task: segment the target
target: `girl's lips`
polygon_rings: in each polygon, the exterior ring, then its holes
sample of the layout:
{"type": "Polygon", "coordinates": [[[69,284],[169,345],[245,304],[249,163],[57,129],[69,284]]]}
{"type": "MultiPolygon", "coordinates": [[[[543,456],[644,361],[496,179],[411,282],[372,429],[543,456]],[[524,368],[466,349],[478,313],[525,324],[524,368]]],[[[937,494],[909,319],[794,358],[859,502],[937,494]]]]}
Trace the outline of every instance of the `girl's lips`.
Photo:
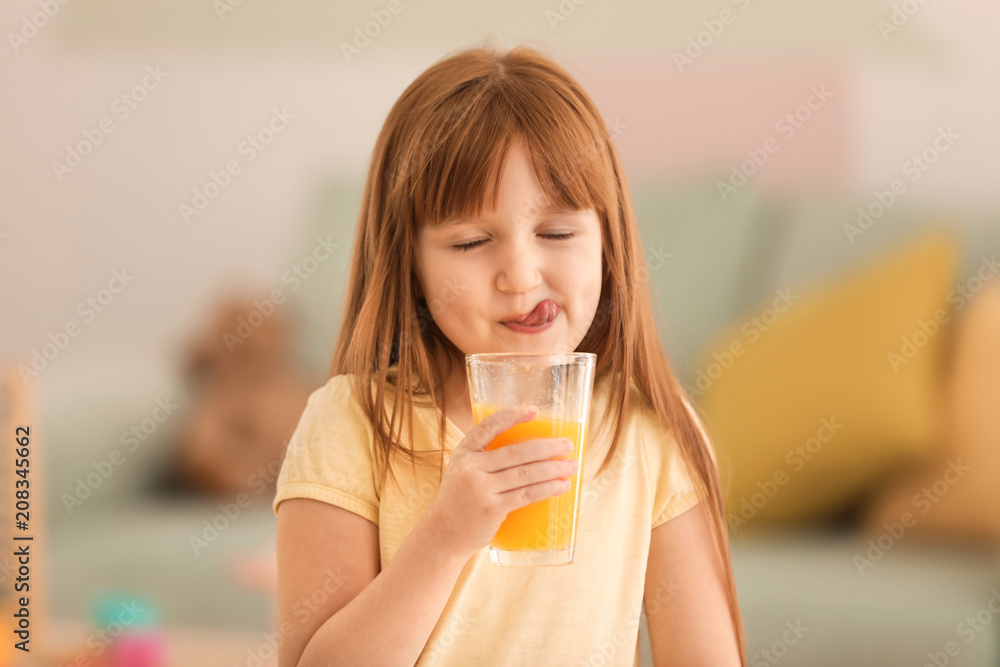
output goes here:
{"type": "Polygon", "coordinates": [[[549,299],[545,299],[537,305],[531,313],[520,321],[512,321],[502,322],[505,326],[514,331],[521,333],[538,333],[544,331],[550,327],[557,317],[560,311],[559,306],[549,299]]]}
{"type": "Polygon", "coordinates": [[[501,322],[508,325],[512,323],[534,328],[539,327],[544,324],[549,323],[556,318],[560,310],[558,305],[550,299],[544,299],[536,305],[534,309],[528,314],[521,316],[515,315],[501,322]]]}
{"type": "Polygon", "coordinates": [[[504,322],[503,325],[514,331],[521,333],[538,333],[550,328],[555,319],[553,319],[535,326],[521,324],[516,322],[504,322]]]}

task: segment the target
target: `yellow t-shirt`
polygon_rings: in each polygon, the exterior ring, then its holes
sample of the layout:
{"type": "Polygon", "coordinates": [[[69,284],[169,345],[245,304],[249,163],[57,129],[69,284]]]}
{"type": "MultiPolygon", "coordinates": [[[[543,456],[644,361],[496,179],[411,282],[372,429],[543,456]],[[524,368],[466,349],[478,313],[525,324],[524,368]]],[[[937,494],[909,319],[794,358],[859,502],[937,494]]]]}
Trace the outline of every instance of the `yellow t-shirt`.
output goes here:
{"type": "MultiPolygon", "coordinates": [[[[610,445],[610,429],[586,444],[574,562],[565,566],[505,567],[491,564],[487,546],[467,562],[416,666],[436,665],[509,667],[538,666],[638,665],[638,633],[651,529],[693,507],[704,496],[704,485],[690,476],[675,442],[633,385],[621,443],[609,467],[598,479],[593,478],[610,445]]],[[[312,393],[287,449],[278,480],[273,510],[286,498],[303,497],[330,503],[362,516],[378,526],[381,563],[384,568],[426,510],[438,489],[438,464],[418,466],[415,480],[409,461],[394,462],[401,489],[388,479],[381,489],[373,470],[372,429],[354,398],[349,377],[342,374],[312,393]]],[[[415,450],[437,451],[439,410],[431,405],[414,407],[413,420],[415,450]]],[[[592,439],[609,393],[606,381],[595,382],[588,433],[592,439]]],[[[445,462],[464,434],[448,420],[445,462]]]]}

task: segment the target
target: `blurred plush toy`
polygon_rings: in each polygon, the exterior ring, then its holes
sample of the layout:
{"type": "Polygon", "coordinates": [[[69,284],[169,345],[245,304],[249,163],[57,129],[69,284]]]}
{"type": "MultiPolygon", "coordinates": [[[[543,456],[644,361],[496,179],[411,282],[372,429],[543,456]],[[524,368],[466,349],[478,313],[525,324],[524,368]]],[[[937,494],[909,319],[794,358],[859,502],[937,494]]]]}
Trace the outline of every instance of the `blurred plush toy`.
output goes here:
{"type": "Polygon", "coordinates": [[[899,478],[878,495],[864,517],[866,533],[876,539],[908,512],[919,519],[907,527],[907,535],[935,538],[946,537],[963,539],[1000,551],[1000,393],[1000,284],[987,284],[968,304],[958,319],[951,364],[945,391],[945,444],[933,459],[899,478]]]}
{"type": "Polygon", "coordinates": [[[308,388],[295,371],[290,350],[290,336],[282,309],[287,307],[263,297],[263,299],[228,299],[199,337],[192,342],[183,366],[191,398],[186,423],[182,426],[177,454],[176,473],[184,483],[209,493],[229,495],[245,492],[255,495],[274,485],[287,442],[295,427],[308,397],[308,388]]]}

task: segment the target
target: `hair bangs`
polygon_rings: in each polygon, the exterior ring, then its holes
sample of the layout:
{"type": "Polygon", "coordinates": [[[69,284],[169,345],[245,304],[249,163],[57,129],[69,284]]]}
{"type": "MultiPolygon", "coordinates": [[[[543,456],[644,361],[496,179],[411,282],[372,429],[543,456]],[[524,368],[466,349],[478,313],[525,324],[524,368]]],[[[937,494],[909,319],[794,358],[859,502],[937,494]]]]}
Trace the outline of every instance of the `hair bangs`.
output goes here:
{"type": "Polygon", "coordinates": [[[546,200],[533,203],[539,207],[553,205],[570,210],[593,209],[605,215],[616,195],[608,189],[606,175],[612,168],[610,157],[594,143],[592,125],[565,96],[551,92],[550,87],[534,85],[514,78],[505,78],[502,83],[483,81],[480,86],[488,92],[468,88],[448,102],[451,108],[430,117],[444,120],[426,129],[419,148],[411,153],[410,192],[415,226],[438,225],[454,219],[477,218],[497,208],[504,163],[511,145],[519,143],[524,146],[546,200]]]}

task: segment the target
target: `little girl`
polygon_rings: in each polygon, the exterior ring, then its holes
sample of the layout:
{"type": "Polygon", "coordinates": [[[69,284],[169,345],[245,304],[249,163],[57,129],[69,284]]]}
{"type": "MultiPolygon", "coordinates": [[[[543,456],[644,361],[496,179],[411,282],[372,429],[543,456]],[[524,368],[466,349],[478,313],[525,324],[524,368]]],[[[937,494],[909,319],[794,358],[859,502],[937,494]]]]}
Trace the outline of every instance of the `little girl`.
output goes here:
{"type": "Polygon", "coordinates": [[[744,647],[714,451],[658,343],[640,236],[622,164],[595,104],[567,72],[527,46],[504,53],[485,48],[466,50],[435,63],[412,83],[390,110],[373,152],[353,249],[347,302],[328,383],[312,394],[287,448],[273,505],[277,516],[279,665],[637,666],[640,613],[645,610],[655,664],[722,667],[744,664],[744,647]],[[488,352],[547,353],[571,351],[597,354],[590,434],[580,471],[573,467],[561,438],[540,439],[487,451],[496,435],[536,415],[533,409],[505,409],[474,426],[464,364],[465,354],[488,352]],[[567,566],[505,567],[490,563],[487,546],[510,511],[563,492],[577,473],[582,483],[574,562],[567,566]]]}

